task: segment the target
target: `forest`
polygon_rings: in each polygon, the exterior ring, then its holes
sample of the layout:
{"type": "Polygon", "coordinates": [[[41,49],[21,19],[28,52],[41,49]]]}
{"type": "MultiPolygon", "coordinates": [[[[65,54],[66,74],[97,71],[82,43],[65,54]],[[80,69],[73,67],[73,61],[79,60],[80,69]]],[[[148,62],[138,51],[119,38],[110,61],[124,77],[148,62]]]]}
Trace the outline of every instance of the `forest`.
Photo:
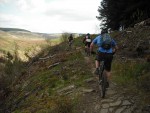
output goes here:
{"type": "Polygon", "coordinates": [[[100,15],[96,17],[97,19],[102,21],[101,27],[110,28],[112,30],[119,30],[120,27],[126,28],[131,27],[135,26],[133,25],[144,20],[150,18],[150,5],[149,0],[102,0],[98,9],[99,14],[100,15]]]}

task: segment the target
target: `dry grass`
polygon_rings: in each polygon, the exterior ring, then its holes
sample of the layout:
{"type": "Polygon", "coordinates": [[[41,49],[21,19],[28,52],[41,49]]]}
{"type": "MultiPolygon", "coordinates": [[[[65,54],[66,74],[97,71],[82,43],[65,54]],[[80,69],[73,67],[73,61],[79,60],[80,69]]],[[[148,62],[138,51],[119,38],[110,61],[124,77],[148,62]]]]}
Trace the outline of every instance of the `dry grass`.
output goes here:
{"type": "Polygon", "coordinates": [[[29,39],[25,38],[27,39],[23,38],[25,39],[10,38],[7,38],[3,39],[5,38],[0,38],[0,48],[5,50],[9,50],[8,51],[13,49],[11,48],[15,48],[13,47],[15,43],[19,46],[20,49],[22,49],[36,45],[42,45],[48,43],[44,40],[46,39],[29,39]]]}
{"type": "Polygon", "coordinates": [[[17,35],[12,35],[11,33],[7,32],[0,31],[0,53],[2,57],[4,53],[5,50],[5,53],[9,52],[13,55],[17,45],[17,48],[19,55],[20,58],[25,61],[28,60],[25,55],[25,53],[32,53],[31,57],[32,57],[38,54],[38,52],[42,52],[41,51],[44,47],[51,46],[55,45],[55,44],[59,43],[59,39],[58,38],[56,39],[46,40],[43,38],[36,37],[36,35],[32,35],[32,32],[30,35],[28,33],[26,37],[23,35],[22,37],[20,34],[19,38],[17,35]],[[29,37],[27,36],[29,35],[29,37]]]}

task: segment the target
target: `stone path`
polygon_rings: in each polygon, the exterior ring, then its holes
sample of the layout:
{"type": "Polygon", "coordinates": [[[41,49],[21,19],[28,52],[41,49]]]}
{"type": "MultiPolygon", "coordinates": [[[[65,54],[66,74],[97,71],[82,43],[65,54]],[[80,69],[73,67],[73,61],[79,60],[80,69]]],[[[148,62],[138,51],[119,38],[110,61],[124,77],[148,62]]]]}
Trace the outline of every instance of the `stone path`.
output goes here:
{"type": "MultiPolygon", "coordinates": [[[[93,74],[93,77],[89,78],[91,79],[86,80],[87,84],[88,84],[86,90],[82,90],[83,94],[83,95],[77,109],[78,109],[78,113],[149,113],[149,111],[144,111],[139,107],[135,104],[135,98],[133,98],[137,95],[129,96],[129,95],[127,96],[125,95],[123,89],[121,92],[119,89],[119,92],[116,84],[111,82],[110,85],[111,86],[107,89],[106,96],[103,100],[100,96],[100,92],[98,83],[96,77],[94,77],[95,75],[93,74]]],[[[90,58],[86,57],[85,58],[86,62],[92,64],[90,60],[90,58]]],[[[91,67],[95,67],[92,65],[91,65],[91,67]]],[[[93,69],[90,70],[93,71],[93,69]]]]}
{"type": "Polygon", "coordinates": [[[117,87],[114,83],[110,83],[110,88],[107,89],[106,96],[104,99],[100,97],[100,91],[98,87],[98,84],[96,83],[96,80],[91,78],[91,81],[87,80],[88,82],[91,86],[88,87],[89,89],[86,88],[86,90],[82,90],[84,94],[82,98],[81,103],[79,105],[79,113],[150,113],[145,111],[144,112],[138,107],[136,105],[134,101],[133,97],[129,96],[125,96],[123,92],[121,93],[116,90],[117,88],[117,87]],[[95,85],[93,84],[97,84],[97,85],[95,85]]]}
{"type": "Polygon", "coordinates": [[[124,95],[119,93],[115,90],[115,86],[112,82],[110,85],[110,88],[107,89],[106,96],[105,98],[100,100],[99,106],[99,110],[96,110],[101,112],[99,113],[132,113],[134,110],[134,104],[133,100],[128,98],[124,97],[124,95]]]}

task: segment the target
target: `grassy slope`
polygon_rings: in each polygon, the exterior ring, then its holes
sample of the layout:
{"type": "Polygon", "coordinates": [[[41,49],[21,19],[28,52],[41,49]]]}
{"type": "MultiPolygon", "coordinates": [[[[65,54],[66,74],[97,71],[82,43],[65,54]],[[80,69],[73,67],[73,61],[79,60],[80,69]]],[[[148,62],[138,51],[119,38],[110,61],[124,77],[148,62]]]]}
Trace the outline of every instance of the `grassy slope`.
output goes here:
{"type": "MultiPolygon", "coordinates": [[[[143,57],[139,58],[137,55],[136,49],[138,45],[138,43],[144,42],[148,42],[150,39],[150,27],[138,27],[134,28],[129,28],[122,32],[116,32],[112,33],[112,36],[116,39],[119,46],[119,49],[116,56],[112,67],[113,67],[114,72],[113,73],[114,76],[112,78],[121,88],[120,92],[123,89],[125,89],[126,94],[129,95],[133,95],[137,94],[138,97],[137,100],[139,104],[139,106],[145,105],[149,105],[150,103],[150,99],[149,101],[150,95],[149,91],[150,91],[149,85],[150,79],[150,63],[146,61],[148,60],[150,54],[143,54],[143,57]],[[130,31],[131,32],[126,32],[126,31],[130,31]],[[120,58],[123,57],[124,57],[124,59],[120,58]],[[125,48],[123,46],[124,44],[125,48]]],[[[145,46],[147,46],[146,43],[145,46]]]]}
{"type": "MultiPolygon", "coordinates": [[[[30,112],[43,113],[43,112],[56,113],[62,112],[67,113],[75,112],[73,108],[74,105],[76,104],[77,98],[80,94],[81,93],[77,91],[79,90],[74,91],[75,90],[84,85],[84,80],[92,75],[88,68],[88,67],[84,60],[84,57],[81,51],[79,50],[65,51],[68,46],[65,42],[64,44],[53,47],[48,50],[48,55],[52,55],[56,54],[57,55],[53,58],[49,59],[42,62],[39,61],[33,64],[28,70],[30,70],[30,75],[28,74],[23,75],[19,80],[16,80],[15,84],[11,87],[13,87],[15,92],[12,93],[9,97],[7,104],[7,106],[13,105],[11,109],[15,109],[14,113],[26,113],[30,112]],[[75,88],[75,89],[73,89],[73,94],[72,92],[69,96],[63,93],[59,93],[60,90],[65,87],[69,86],[74,84],[75,88]],[[48,65],[49,66],[58,62],[61,62],[58,66],[48,69],[48,65]],[[16,103],[18,108],[15,108],[16,103]],[[10,100],[14,100],[15,101],[10,101],[10,100]]],[[[76,39],[76,42],[74,46],[78,47],[81,46],[81,39],[76,39]]]]}
{"type": "MultiPolygon", "coordinates": [[[[31,66],[25,74],[24,74],[18,79],[14,82],[15,84],[11,87],[13,91],[9,97],[6,103],[7,103],[7,107],[11,106],[14,113],[28,113],[32,112],[41,113],[64,113],[71,113],[76,112],[74,108],[74,107],[77,103],[78,99],[78,96],[80,96],[80,91],[79,93],[77,89],[85,85],[84,83],[85,79],[89,78],[92,75],[88,68],[88,66],[84,61],[84,57],[80,50],[65,51],[68,45],[65,43],[60,45],[49,48],[48,51],[44,51],[45,53],[46,54],[42,57],[53,55],[57,54],[56,55],[56,56],[50,59],[45,60],[41,61],[38,61],[31,66]],[[70,92],[70,94],[65,94],[65,92],[63,92],[59,93],[62,88],[72,85],[76,87],[72,89],[73,93],[70,92]],[[56,63],[60,61],[60,64],[52,68],[48,69],[49,66],[56,63]]],[[[120,73],[116,73],[117,77],[119,77],[120,78],[115,78],[117,83],[118,82],[121,84],[126,85],[125,83],[126,77],[124,81],[121,80],[123,74],[125,75],[128,73],[134,73],[132,72],[136,71],[138,72],[134,74],[138,74],[143,72],[143,68],[145,65],[141,68],[136,66],[136,64],[128,63],[126,68],[125,63],[121,63],[117,61],[113,63],[113,67],[114,73],[120,66],[120,73]],[[134,70],[129,70],[132,69],[134,70]],[[121,71],[124,70],[126,71],[121,71]]],[[[82,38],[77,38],[74,46],[78,48],[80,47],[83,48],[82,42],[82,38]]],[[[130,77],[132,75],[131,74],[128,76],[130,77]]],[[[133,81],[135,80],[134,78],[133,81]]]]}

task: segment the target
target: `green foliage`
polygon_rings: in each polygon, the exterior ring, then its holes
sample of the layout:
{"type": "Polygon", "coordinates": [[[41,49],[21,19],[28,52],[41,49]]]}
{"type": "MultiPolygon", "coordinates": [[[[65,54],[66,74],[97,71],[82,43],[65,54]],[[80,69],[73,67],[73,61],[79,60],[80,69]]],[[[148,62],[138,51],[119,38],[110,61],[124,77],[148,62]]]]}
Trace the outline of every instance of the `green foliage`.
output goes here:
{"type": "MultiPolygon", "coordinates": [[[[52,46],[49,48],[49,52],[45,55],[45,47],[41,55],[41,57],[53,56],[54,54],[54,57],[42,61],[38,61],[32,64],[28,69],[26,74],[20,77],[18,81],[17,81],[15,77],[13,84],[13,87],[11,87],[14,91],[9,95],[9,99],[6,102],[5,106],[7,109],[10,105],[11,106],[13,113],[29,113],[33,112],[40,113],[73,113],[74,111],[74,107],[78,99],[77,96],[79,95],[78,92],[74,91],[77,88],[73,89],[73,92],[69,94],[64,94],[68,92],[60,92],[63,88],[74,85],[75,87],[79,87],[84,85],[85,83],[85,79],[89,78],[92,74],[90,70],[90,66],[88,66],[84,60],[84,57],[82,53],[78,50],[66,51],[64,48],[65,44],[61,42],[61,44],[56,46],[52,46]],[[58,62],[62,62],[60,64],[55,66],[56,67],[48,68],[48,67],[53,64],[58,62]],[[12,100],[14,101],[9,101],[12,100]]],[[[13,54],[13,59],[9,60],[7,70],[9,74],[7,75],[15,75],[17,74],[13,74],[15,70],[20,73],[24,68],[17,56],[18,52],[13,52],[17,55],[15,57],[13,54]],[[19,70],[13,67],[14,63],[19,70]],[[10,71],[9,69],[8,67],[10,67],[10,71]]],[[[82,45],[80,40],[76,41],[76,38],[74,43],[82,45]]],[[[17,47],[16,45],[16,49],[17,51],[17,47]]]]}
{"type": "MultiPolygon", "coordinates": [[[[129,61],[115,61],[113,64],[113,69],[115,70],[113,79],[119,84],[125,86],[135,85],[138,86],[140,85],[139,81],[141,78],[142,76],[142,79],[144,75],[145,76],[144,74],[148,72],[149,68],[150,67],[148,63],[139,62],[129,61]]],[[[143,82],[145,82],[144,80],[143,82]]]]}
{"type": "Polygon", "coordinates": [[[5,76],[6,74],[5,79],[7,79],[8,84],[11,85],[11,84],[14,80],[15,78],[20,76],[23,70],[23,63],[19,58],[18,54],[18,50],[17,45],[14,51],[14,55],[11,55],[9,51],[7,54],[7,60],[5,64],[4,70],[5,76]]]}
{"type": "Polygon", "coordinates": [[[135,95],[135,93],[138,97],[138,101],[141,103],[139,104],[144,106],[150,103],[150,99],[149,101],[150,95],[150,89],[149,85],[150,81],[150,71],[149,73],[150,68],[150,64],[146,62],[140,62],[142,61],[134,62],[133,60],[131,61],[125,61],[127,62],[121,61],[115,61],[113,64],[113,77],[112,75],[113,81],[115,81],[118,85],[118,86],[122,88],[120,91],[122,92],[122,90],[128,95],[135,95]]]}
{"type": "Polygon", "coordinates": [[[37,101],[34,102],[34,104],[28,103],[30,106],[23,107],[23,106],[14,111],[13,113],[29,113],[33,112],[40,113],[73,113],[74,109],[74,104],[76,104],[76,100],[69,98],[66,96],[55,96],[53,97],[48,97],[41,99],[37,98],[37,101]]]}
{"type": "Polygon", "coordinates": [[[69,33],[63,33],[61,37],[61,42],[65,42],[66,43],[68,41],[69,33]]]}
{"type": "MultiPolygon", "coordinates": [[[[17,48],[14,50],[14,54],[10,54],[9,51],[6,55],[6,61],[5,61],[3,66],[2,67],[0,66],[2,70],[1,69],[0,76],[0,88],[2,92],[3,93],[0,93],[1,102],[3,103],[7,100],[5,100],[9,95],[12,91],[13,88],[12,87],[15,83],[16,85],[16,83],[21,76],[24,71],[25,67],[24,68],[24,63],[19,59],[18,55],[17,48]]],[[[5,104],[1,104],[0,110],[5,108],[6,107],[8,106],[5,104]]],[[[12,103],[10,102],[6,103],[8,104],[12,103]]]]}
{"type": "Polygon", "coordinates": [[[99,14],[99,16],[97,16],[97,19],[102,20],[102,27],[111,28],[113,30],[118,30],[120,26],[124,26],[126,28],[130,26],[132,26],[136,23],[144,20],[145,19],[150,18],[150,13],[149,15],[150,10],[150,8],[149,10],[150,5],[148,0],[143,1],[143,0],[111,0],[102,0],[101,5],[98,10],[99,14]]]}
{"type": "Polygon", "coordinates": [[[58,113],[72,113],[73,111],[73,104],[71,99],[69,98],[64,97],[60,96],[62,97],[56,99],[55,102],[57,106],[53,111],[53,112],[58,113]]]}

